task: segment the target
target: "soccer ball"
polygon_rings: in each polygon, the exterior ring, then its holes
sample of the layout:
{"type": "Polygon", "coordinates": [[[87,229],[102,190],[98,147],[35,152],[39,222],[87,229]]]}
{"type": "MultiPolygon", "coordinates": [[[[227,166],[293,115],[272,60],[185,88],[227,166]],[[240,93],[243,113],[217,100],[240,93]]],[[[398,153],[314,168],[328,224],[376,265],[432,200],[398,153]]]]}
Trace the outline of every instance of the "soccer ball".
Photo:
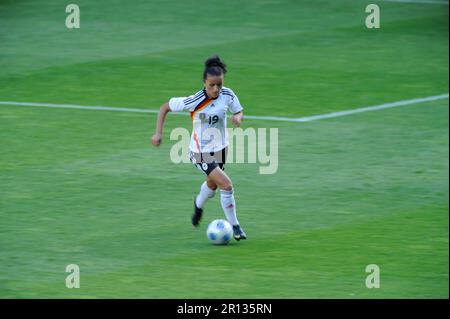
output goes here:
{"type": "Polygon", "coordinates": [[[208,227],[206,232],[207,236],[211,243],[218,245],[224,245],[228,244],[231,239],[233,234],[233,230],[231,224],[227,221],[222,219],[218,219],[211,222],[208,227]]]}

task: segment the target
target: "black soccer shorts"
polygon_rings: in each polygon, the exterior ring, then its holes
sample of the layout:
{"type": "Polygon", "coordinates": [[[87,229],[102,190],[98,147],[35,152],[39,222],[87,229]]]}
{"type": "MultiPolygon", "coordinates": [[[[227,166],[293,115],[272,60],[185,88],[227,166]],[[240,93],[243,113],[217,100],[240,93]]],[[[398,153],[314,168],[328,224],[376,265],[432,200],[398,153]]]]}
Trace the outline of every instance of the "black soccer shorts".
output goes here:
{"type": "Polygon", "coordinates": [[[208,176],[217,166],[224,171],[228,147],[225,148],[217,152],[197,153],[190,151],[189,156],[190,156],[190,160],[197,168],[208,176]]]}

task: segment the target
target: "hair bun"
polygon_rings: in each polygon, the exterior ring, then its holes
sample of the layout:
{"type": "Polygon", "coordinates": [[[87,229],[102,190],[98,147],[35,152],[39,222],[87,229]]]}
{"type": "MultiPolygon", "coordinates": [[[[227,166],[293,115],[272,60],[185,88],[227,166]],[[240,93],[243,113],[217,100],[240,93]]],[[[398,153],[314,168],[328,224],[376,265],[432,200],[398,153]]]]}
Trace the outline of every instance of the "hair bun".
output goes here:
{"type": "Polygon", "coordinates": [[[218,55],[213,55],[205,61],[205,66],[206,68],[211,67],[216,67],[214,66],[220,67],[223,69],[225,69],[225,64],[223,63],[218,55]]]}
{"type": "Polygon", "coordinates": [[[206,79],[208,74],[215,76],[219,76],[223,74],[223,75],[227,73],[227,69],[226,64],[222,61],[218,55],[213,55],[205,61],[205,68],[203,74],[203,80],[205,80],[206,79]]]}

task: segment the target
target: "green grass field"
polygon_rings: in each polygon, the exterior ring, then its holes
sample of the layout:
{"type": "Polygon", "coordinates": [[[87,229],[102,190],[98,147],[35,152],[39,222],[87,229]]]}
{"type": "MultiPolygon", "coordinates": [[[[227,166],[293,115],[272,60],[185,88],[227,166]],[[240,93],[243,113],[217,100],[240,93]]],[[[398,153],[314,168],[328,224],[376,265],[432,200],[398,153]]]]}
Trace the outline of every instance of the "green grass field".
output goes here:
{"type": "MultiPolygon", "coordinates": [[[[190,223],[192,201],[204,177],[192,164],[173,164],[169,158],[171,129],[192,126],[189,117],[169,115],[161,148],[151,147],[149,141],[155,127],[156,114],[0,105],[0,298],[449,298],[449,183],[448,176],[449,144],[448,99],[304,123],[246,119],[244,128],[279,128],[279,168],[275,175],[259,175],[259,164],[229,164],[226,169],[235,186],[239,220],[247,233],[249,240],[219,247],[208,244],[205,233],[208,221],[224,217],[218,196],[207,203],[201,226],[196,230],[190,223]],[[67,289],[65,266],[76,263],[81,269],[81,289],[67,289]],[[366,289],[366,265],[377,264],[381,269],[380,289],[366,289]]],[[[156,109],[171,97],[193,94],[201,87],[202,62],[211,54],[218,53],[230,67],[225,84],[238,94],[247,115],[301,117],[448,93],[448,5],[378,2],[381,9],[381,29],[368,29],[364,26],[366,1],[192,1],[76,1],[81,11],[81,29],[66,29],[65,1],[0,1],[0,101],[6,101],[109,106],[156,109]]]]}

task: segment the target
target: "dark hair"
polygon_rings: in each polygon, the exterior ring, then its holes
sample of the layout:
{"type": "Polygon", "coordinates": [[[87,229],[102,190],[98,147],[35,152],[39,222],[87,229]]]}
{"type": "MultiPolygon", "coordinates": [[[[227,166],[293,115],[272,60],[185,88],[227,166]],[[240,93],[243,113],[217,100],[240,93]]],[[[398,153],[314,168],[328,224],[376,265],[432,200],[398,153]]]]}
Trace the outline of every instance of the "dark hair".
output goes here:
{"type": "Polygon", "coordinates": [[[225,75],[227,73],[226,64],[222,61],[218,55],[213,55],[205,61],[205,68],[203,74],[203,80],[206,80],[207,75],[219,76],[223,74],[225,75]]]}

